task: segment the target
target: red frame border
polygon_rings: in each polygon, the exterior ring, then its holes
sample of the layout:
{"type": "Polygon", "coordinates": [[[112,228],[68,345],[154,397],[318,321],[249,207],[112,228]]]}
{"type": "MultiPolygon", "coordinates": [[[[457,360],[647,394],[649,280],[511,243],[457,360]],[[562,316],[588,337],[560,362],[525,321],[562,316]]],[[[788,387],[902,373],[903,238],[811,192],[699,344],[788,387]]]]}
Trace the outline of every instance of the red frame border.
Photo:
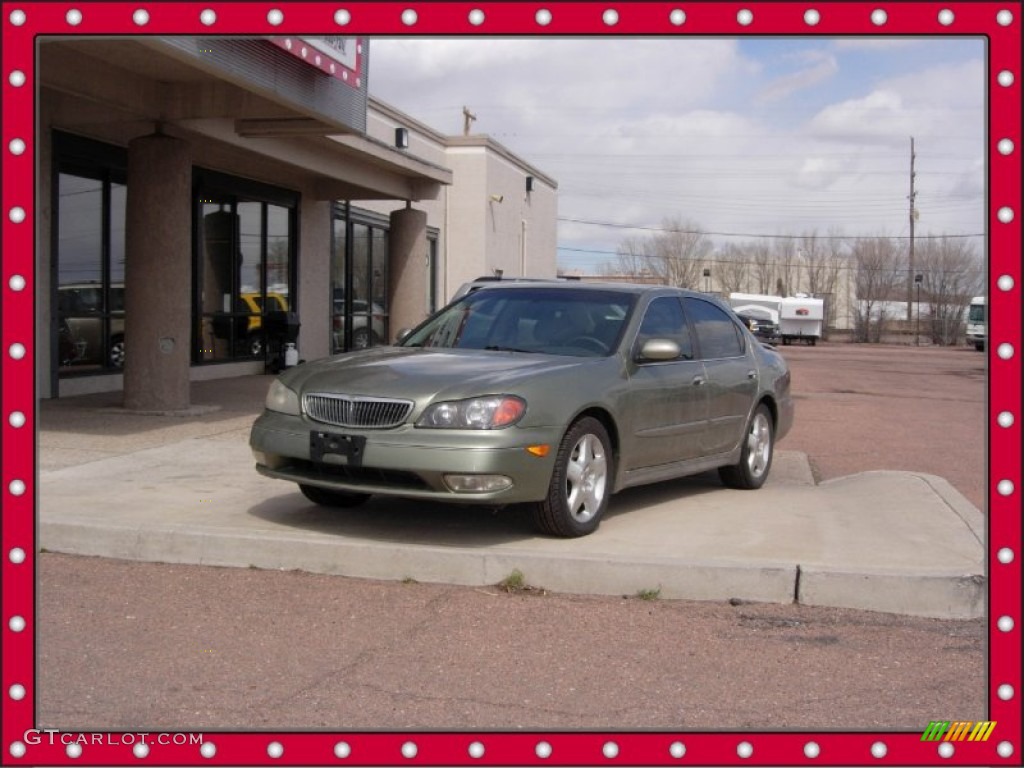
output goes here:
{"type": "MultiPolygon", "coordinates": [[[[376,765],[617,765],[804,765],[1021,765],[1021,376],[1021,2],[668,2],[338,2],[138,2],[3,2],[2,231],[2,343],[0,361],[2,376],[2,615],[2,760],[4,765],[192,765],[341,764],[376,765]],[[207,758],[196,744],[152,745],[145,757],[134,754],[130,734],[112,734],[101,744],[86,743],[74,759],[59,739],[26,745],[25,733],[34,727],[35,486],[34,222],[35,218],[35,36],[42,34],[236,34],[270,36],[309,34],[311,30],[354,35],[579,35],[974,35],[988,37],[989,295],[990,317],[988,427],[989,719],[999,722],[989,742],[956,742],[947,757],[934,742],[921,742],[919,733],[741,733],[496,733],[206,733],[216,752],[207,758]],[[200,13],[211,8],[218,16],[212,26],[200,22],[200,13]],[[132,13],[143,8],[150,14],[144,26],[134,22],[132,13]],[[678,8],[686,13],[684,24],[672,24],[669,13],[678,8]],[[284,11],[278,25],[268,22],[269,11],[284,11]],[[347,24],[338,25],[333,14],[348,10],[347,24]],[[738,21],[740,10],[753,12],[751,24],[738,21]],[[340,741],[351,751],[342,759],[335,754],[340,741]],[[12,616],[25,619],[20,632],[11,627],[12,616]],[[812,8],[820,15],[813,26],[804,14],[812,8]],[[614,25],[604,21],[607,9],[618,12],[614,25]],[[1007,547],[1014,555],[1007,563],[997,555],[1007,547]],[[547,24],[537,22],[540,10],[551,12],[547,24]],[[1014,143],[1007,155],[1000,151],[1001,140],[1014,143]],[[673,755],[674,744],[685,745],[685,756],[673,755]],[[24,152],[11,149],[14,139],[24,141],[24,152]],[[880,10],[887,15],[883,25],[872,17],[880,10]],[[16,427],[15,413],[24,414],[24,423],[16,427]],[[1009,427],[999,415],[1013,414],[1009,427]],[[1008,700],[998,694],[1013,686],[1008,700]],[[21,344],[24,355],[11,354],[21,344]]],[[[957,712],[935,713],[936,718],[957,717],[957,712]]]]}

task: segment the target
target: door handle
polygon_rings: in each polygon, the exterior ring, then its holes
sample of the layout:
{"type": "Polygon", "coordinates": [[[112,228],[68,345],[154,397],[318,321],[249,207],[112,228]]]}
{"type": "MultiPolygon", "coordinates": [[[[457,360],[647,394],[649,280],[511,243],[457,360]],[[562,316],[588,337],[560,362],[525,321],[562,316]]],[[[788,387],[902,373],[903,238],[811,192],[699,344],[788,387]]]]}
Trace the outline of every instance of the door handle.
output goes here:
{"type": "Polygon", "coordinates": [[[758,378],[758,374],[756,370],[750,370],[752,371],[748,371],[747,377],[751,380],[755,380],[758,378]]]}
{"type": "Polygon", "coordinates": [[[705,381],[705,377],[697,375],[693,378],[692,382],[692,386],[700,386],[704,385],[705,381]]]}

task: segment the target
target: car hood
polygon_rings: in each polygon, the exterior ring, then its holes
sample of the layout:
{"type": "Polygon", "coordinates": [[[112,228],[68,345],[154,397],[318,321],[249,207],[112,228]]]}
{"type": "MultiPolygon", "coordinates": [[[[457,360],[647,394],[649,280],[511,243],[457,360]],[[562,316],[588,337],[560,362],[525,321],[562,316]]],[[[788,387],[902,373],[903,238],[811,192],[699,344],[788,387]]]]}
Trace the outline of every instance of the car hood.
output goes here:
{"type": "Polygon", "coordinates": [[[536,354],[463,349],[376,347],[368,350],[341,355],[298,366],[281,375],[283,383],[300,393],[321,392],[415,400],[422,404],[438,398],[448,399],[502,393],[517,393],[536,386],[538,377],[548,380],[550,374],[557,378],[578,373],[579,368],[602,362],[601,358],[577,358],[536,354]]]}

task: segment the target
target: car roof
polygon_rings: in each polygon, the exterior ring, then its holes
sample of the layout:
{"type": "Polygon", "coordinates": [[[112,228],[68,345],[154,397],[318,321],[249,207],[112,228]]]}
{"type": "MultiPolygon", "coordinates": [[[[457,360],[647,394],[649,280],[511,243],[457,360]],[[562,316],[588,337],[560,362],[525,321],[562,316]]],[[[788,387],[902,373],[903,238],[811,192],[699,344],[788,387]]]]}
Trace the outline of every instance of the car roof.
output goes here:
{"type": "Polygon", "coordinates": [[[504,288],[511,290],[532,290],[550,288],[573,291],[610,291],[636,295],[659,293],[667,295],[676,295],[708,298],[720,302],[717,298],[712,295],[688,289],[658,284],[629,283],[613,281],[608,282],[548,279],[524,279],[514,278],[498,281],[490,281],[485,284],[487,289],[504,288]]]}

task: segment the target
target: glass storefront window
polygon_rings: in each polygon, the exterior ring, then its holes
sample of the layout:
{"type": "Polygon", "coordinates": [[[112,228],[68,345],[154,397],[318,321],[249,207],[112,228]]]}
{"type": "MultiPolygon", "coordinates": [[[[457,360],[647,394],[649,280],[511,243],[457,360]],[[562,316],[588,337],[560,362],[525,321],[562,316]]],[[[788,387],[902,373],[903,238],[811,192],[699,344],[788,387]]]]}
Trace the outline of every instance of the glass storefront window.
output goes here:
{"type": "Polygon", "coordinates": [[[56,352],[59,375],[118,371],[124,366],[124,229],[126,194],[125,186],[110,180],[108,169],[59,172],[57,183],[57,257],[57,335],[56,352]]]}
{"type": "Polygon", "coordinates": [[[345,217],[336,213],[334,220],[334,244],[331,267],[332,281],[332,353],[338,353],[352,349],[361,349],[389,343],[388,297],[388,230],[382,222],[370,220],[358,220],[360,215],[356,213],[346,227],[345,217]],[[346,339],[346,328],[351,328],[350,338],[346,339]]]}
{"type": "Polygon", "coordinates": [[[255,195],[242,195],[231,192],[202,192],[200,196],[196,278],[198,303],[200,310],[195,357],[198,362],[216,362],[246,359],[264,359],[269,352],[277,353],[276,338],[268,337],[266,319],[267,313],[293,310],[294,208],[254,199],[255,195]]]}

